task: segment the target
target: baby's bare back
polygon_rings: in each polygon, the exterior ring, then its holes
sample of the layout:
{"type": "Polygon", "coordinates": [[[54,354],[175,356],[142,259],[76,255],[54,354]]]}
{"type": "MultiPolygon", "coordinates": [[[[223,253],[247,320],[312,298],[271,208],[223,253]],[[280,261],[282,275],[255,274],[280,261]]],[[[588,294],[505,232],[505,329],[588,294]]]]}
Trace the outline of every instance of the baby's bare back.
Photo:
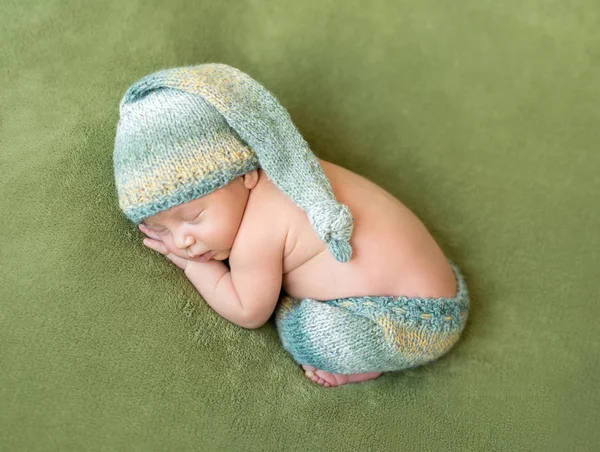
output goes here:
{"type": "MultiPolygon", "coordinates": [[[[284,253],[282,286],[285,292],[294,297],[324,300],[354,296],[381,295],[435,297],[455,297],[457,289],[454,275],[442,251],[420,220],[398,200],[382,188],[365,178],[339,166],[319,159],[321,165],[339,202],[348,206],[355,220],[351,242],[353,253],[350,262],[342,263],[335,260],[329,252],[325,243],[318,238],[305,213],[283,194],[261,173],[260,181],[256,195],[269,206],[273,217],[284,218],[279,227],[287,228],[284,253]]],[[[263,204],[260,216],[266,217],[263,204]]]]}

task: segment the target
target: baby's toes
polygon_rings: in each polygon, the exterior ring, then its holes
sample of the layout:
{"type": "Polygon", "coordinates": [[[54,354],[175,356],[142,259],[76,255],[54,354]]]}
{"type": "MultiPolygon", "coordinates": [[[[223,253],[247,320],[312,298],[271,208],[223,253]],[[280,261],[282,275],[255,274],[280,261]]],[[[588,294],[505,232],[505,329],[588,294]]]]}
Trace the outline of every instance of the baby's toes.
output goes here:
{"type": "Polygon", "coordinates": [[[324,382],[324,386],[328,387],[331,386],[337,386],[338,384],[335,374],[318,369],[315,372],[315,374],[318,378],[324,382]]]}
{"type": "Polygon", "coordinates": [[[308,375],[309,372],[313,374],[317,370],[316,367],[311,366],[309,365],[303,364],[302,367],[305,371],[305,373],[309,378],[313,375],[308,375]]]}
{"type": "Polygon", "coordinates": [[[320,379],[319,378],[318,384],[320,384],[325,387],[331,387],[331,386],[327,381],[320,379]]]}
{"type": "Polygon", "coordinates": [[[303,364],[302,367],[305,371],[305,375],[314,382],[325,387],[330,387],[331,385],[329,382],[322,378],[314,372],[320,371],[317,368],[309,365],[308,365],[303,364]]]}
{"type": "Polygon", "coordinates": [[[318,369],[314,367],[309,365],[302,365],[302,367],[305,371],[305,376],[315,382],[318,382],[319,378],[316,374],[315,376],[315,371],[318,369]]]}

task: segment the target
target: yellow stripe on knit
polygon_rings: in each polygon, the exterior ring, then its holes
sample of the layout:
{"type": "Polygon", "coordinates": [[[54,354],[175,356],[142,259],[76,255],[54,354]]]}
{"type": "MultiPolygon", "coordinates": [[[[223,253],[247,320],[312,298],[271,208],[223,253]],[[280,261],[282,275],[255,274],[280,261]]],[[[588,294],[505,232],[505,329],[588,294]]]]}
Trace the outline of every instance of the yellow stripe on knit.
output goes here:
{"type": "Polygon", "coordinates": [[[164,162],[153,168],[142,168],[138,171],[132,169],[121,193],[120,203],[122,208],[126,209],[130,206],[144,206],[156,201],[157,196],[165,196],[183,186],[190,184],[194,181],[202,180],[203,177],[220,169],[229,169],[234,164],[249,160],[255,155],[249,147],[243,145],[231,136],[231,142],[222,147],[214,149],[209,153],[200,153],[186,152],[182,155],[164,162]]]}
{"type": "Polygon", "coordinates": [[[444,332],[437,332],[429,330],[426,328],[416,329],[409,326],[394,322],[385,316],[380,316],[375,320],[382,328],[385,334],[385,338],[394,350],[401,353],[410,361],[424,361],[434,359],[444,354],[459,339],[460,331],[444,332]]]}

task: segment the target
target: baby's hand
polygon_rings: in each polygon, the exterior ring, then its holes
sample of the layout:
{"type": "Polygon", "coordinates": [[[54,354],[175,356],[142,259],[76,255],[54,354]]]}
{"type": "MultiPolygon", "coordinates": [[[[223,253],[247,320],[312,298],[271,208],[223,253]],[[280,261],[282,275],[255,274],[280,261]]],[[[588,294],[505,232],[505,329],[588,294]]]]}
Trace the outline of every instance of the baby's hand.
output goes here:
{"type": "Polygon", "coordinates": [[[149,237],[143,240],[144,245],[164,255],[175,264],[175,265],[184,270],[186,269],[187,265],[190,261],[170,253],[165,245],[157,234],[142,224],[138,225],[140,230],[149,237]]]}

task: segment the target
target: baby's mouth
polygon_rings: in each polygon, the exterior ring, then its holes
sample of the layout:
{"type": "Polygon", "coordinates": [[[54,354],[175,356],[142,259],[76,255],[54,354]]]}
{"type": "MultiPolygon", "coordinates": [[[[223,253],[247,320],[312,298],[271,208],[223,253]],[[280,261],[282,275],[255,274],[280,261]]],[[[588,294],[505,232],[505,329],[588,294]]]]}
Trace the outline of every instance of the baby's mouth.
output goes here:
{"type": "Polygon", "coordinates": [[[190,258],[192,260],[194,260],[202,262],[207,262],[211,258],[213,254],[212,251],[209,251],[201,255],[197,255],[190,258]]]}

